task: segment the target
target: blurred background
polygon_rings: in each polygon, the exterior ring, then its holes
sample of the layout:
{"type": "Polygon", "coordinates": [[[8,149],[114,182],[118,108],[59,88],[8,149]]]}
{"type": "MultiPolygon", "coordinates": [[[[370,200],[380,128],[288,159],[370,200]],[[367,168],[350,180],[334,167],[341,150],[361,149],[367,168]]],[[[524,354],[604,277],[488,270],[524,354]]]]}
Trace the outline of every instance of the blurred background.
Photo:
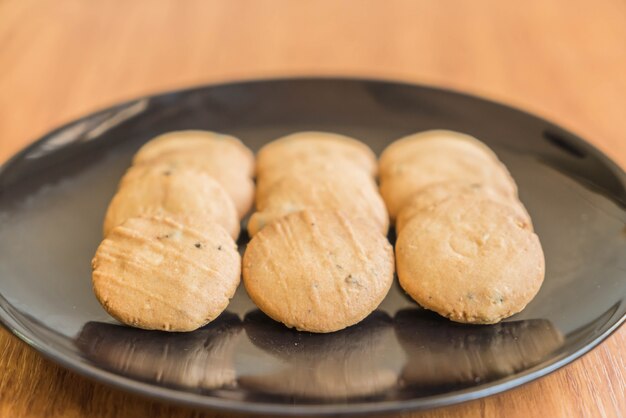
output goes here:
{"type": "Polygon", "coordinates": [[[404,0],[302,1],[274,0],[98,1],[68,0],[60,1],[0,0],[0,159],[6,158],[26,143],[54,126],[115,102],[154,92],[219,81],[294,75],[337,75],[386,78],[453,88],[503,101],[540,114],[593,141],[621,163],[626,163],[623,117],[626,107],[626,2],[619,0],[584,1],[580,0],[531,0],[523,2],[441,0],[404,0]]]}
{"type": "MultiPolygon", "coordinates": [[[[455,89],[507,103],[547,118],[594,143],[622,166],[626,166],[626,2],[622,0],[530,0],[522,2],[491,0],[398,0],[290,1],[286,0],[84,1],[0,0],[0,163],[50,129],[95,110],[142,95],[203,84],[246,79],[290,76],[321,75],[392,79],[455,89]]],[[[205,416],[191,410],[145,400],[91,382],[55,366],[0,329],[0,416],[205,416]]],[[[501,415],[502,411],[515,411],[521,416],[563,416],[567,415],[616,416],[626,408],[624,393],[624,348],[626,333],[623,329],[589,355],[553,375],[505,394],[427,414],[439,417],[501,415]]]]}

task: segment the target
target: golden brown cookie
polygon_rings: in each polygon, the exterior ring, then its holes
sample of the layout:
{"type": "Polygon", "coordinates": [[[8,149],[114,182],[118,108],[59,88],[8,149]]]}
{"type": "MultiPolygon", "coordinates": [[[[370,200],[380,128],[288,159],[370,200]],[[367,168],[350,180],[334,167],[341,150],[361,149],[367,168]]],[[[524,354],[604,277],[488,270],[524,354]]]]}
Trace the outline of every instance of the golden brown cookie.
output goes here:
{"type": "Polygon", "coordinates": [[[384,202],[379,194],[375,183],[370,176],[360,171],[347,171],[338,176],[333,172],[316,171],[300,175],[287,176],[274,183],[265,193],[256,195],[256,205],[257,211],[251,217],[248,224],[248,231],[251,236],[276,219],[296,211],[307,209],[319,209],[340,210],[353,217],[369,220],[380,233],[386,235],[389,227],[389,222],[384,202]]]}
{"type": "Polygon", "coordinates": [[[130,217],[143,216],[168,216],[191,226],[208,222],[216,222],[227,230],[235,240],[238,236],[240,225],[236,210],[232,201],[219,183],[207,174],[187,169],[174,171],[158,166],[148,166],[131,180],[123,181],[121,187],[113,198],[106,213],[103,230],[105,237],[115,227],[130,217]]]}
{"type": "Polygon", "coordinates": [[[298,164],[312,156],[324,157],[329,156],[342,156],[360,166],[372,176],[376,174],[377,166],[375,154],[367,145],[351,137],[332,133],[311,131],[296,133],[282,137],[271,142],[262,147],[257,154],[256,167],[257,176],[261,176],[268,170],[287,164],[298,164]]]}
{"type": "Polygon", "coordinates": [[[393,220],[405,203],[415,194],[426,187],[433,184],[450,181],[463,181],[484,184],[501,194],[517,198],[517,187],[505,166],[499,161],[477,156],[466,152],[461,148],[455,149],[446,147],[439,150],[433,149],[427,153],[416,155],[409,161],[391,165],[385,174],[381,176],[380,185],[380,192],[387,206],[390,216],[393,220]]]}
{"type": "Polygon", "coordinates": [[[198,154],[203,156],[209,163],[227,162],[237,167],[248,176],[252,176],[254,169],[254,154],[240,140],[232,136],[209,131],[193,130],[169,132],[158,136],[148,142],[139,149],[133,159],[133,164],[139,164],[174,153],[198,154]]]}
{"type": "Polygon", "coordinates": [[[262,311],[275,320],[300,330],[323,333],[336,331],[357,323],[376,309],[386,295],[392,283],[394,270],[393,251],[387,239],[367,223],[360,222],[336,211],[314,211],[306,210],[283,217],[269,225],[252,238],[247,247],[243,261],[243,279],[249,296],[262,311]]]}
{"type": "Polygon", "coordinates": [[[225,159],[221,160],[208,159],[201,153],[173,152],[153,159],[147,162],[131,166],[122,179],[119,187],[123,187],[125,183],[144,175],[146,171],[159,170],[168,170],[172,172],[180,170],[192,170],[207,174],[216,180],[224,189],[233,201],[240,219],[250,210],[254,197],[254,182],[240,167],[225,159]]]}
{"type": "Polygon", "coordinates": [[[401,231],[396,242],[396,263],[400,284],[410,296],[422,306],[456,322],[475,323],[495,323],[520,311],[535,297],[543,281],[545,269],[543,251],[537,236],[510,206],[486,199],[480,200],[464,195],[448,199],[437,206],[436,210],[426,211],[411,220],[401,231]]]}
{"type": "Polygon", "coordinates": [[[528,225],[532,230],[532,223],[529,215],[523,205],[516,197],[508,195],[503,195],[497,190],[479,183],[471,183],[460,181],[438,183],[427,187],[418,192],[403,205],[396,219],[395,227],[397,235],[411,219],[425,210],[431,210],[435,208],[442,202],[452,197],[459,196],[474,196],[478,199],[488,198],[510,206],[516,213],[528,223],[528,225]]]}
{"type": "Polygon", "coordinates": [[[99,246],[92,261],[94,293],[107,312],[123,323],[139,328],[172,331],[192,331],[215,319],[227,306],[240,281],[240,257],[235,243],[225,230],[217,224],[206,222],[198,230],[165,218],[130,218],[112,230],[99,246]]]}
{"type": "Polygon", "coordinates": [[[379,172],[382,177],[390,171],[394,171],[396,165],[400,164],[411,163],[414,158],[419,157],[425,154],[453,152],[454,153],[463,153],[473,155],[479,158],[485,158],[491,160],[498,161],[497,156],[489,147],[479,140],[469,135],[449,130],[430,130],[406,136],[395,141],[385,148],[378,161],[379,172]]]}
{"type": "Polygon", "coordinates": [[[256,178],[256,193],[257,199],[262,199],[276,182],[287,176],[299,176],[320,173],[330,176],[337,177],[345,175],[354,175],[362,177],[366,176],[371,179],[371,174],[353,161],[341,155],[323,155],[309,154],[305,158],[301,158],[295,163],[287,163],[267,169],[256,178]],[[357,173],[351,174],[356,171],[357,173]]]}

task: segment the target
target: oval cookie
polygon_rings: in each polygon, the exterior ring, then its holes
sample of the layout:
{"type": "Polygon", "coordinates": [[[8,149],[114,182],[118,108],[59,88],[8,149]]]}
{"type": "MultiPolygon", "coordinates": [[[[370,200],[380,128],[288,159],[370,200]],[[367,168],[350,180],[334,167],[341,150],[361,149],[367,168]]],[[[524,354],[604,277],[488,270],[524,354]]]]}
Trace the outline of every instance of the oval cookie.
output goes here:
{"type": "Polygon", "coordinates": [[[191,170],[178,170],[174,171],[158,166],[150,166],[134,179],[124,182],[110,203],[105,218],[103,229],[104,237],[116,226],[129,218],[139,216],[167,216],[189,225],[195,225],[207,222],[216,222],[227,230],[235,240],[238,236],[240,225],[236,210],[232,201],[228,195],[216,180],[206,174],[191,170]]]}
{"type": "Polygon", "coordinates": [[[371,174],[364,170],[363,167],[340,155],[324,156],[312,154],[300,159],[297,164],[284,164],[267,169],[256,178],[256,193],[257,199],[261,199],[266,196],[271,187],[280,180],[285,177],[292,176],[296,177],[317,174],[335,177],[350,175],[372,178],[371,174]]]}
{"type": "Polygon", "coordinates": [[[360,166],[371,175],[375,175],[377,168],[376,157],[372,150],[365,144],[353,138],[338,134],[323,132],[311,132],[296,133],[282,137],[271,142],[262,147],[257,154],[256,169],[257,176],[262,176],[265,171],[286,164],[296,164],[312,155],[323,157],[330,156],[342,156],[360,166]]]}
{"type": "Polygon", "coordinates": [[[171,220],[154,218],[131,218],[113,229],[98,248],[92,262],[92,276],[94,291],[98,299],[107,312],[123,323],[139,328],[172,331],[189,331],[199,328],[214,319],[226,308],[240,281],[240,257],[235,243],[225,230],[217,224],[205,223],[201,229],[193,229],[171,220]]]}
{"type": "Polygon", "coordinates": [[[528,226],[532,229],[532,223],[528,213],[521,202],[515,197],[508,195],[503,195],[497,190],[485,185],[478,183],[471,183],[459,181],[439,183],[427,187],[418,192],[403,205],[396,219],[395,227],[397,235],[411,219],[425,210],[433,210],[442,202],[450,198],[458,196],[467,196],[479,199],[487,198],[510,206],[516,214],[527,222],[528,226]]]}
{"type": "Polygon", "coordinates": [[[463,195],[443,201],[435,210],[427,211],[414,218],[401,230],[396,243],[396,264],[400,284],[411,297],[422,306],[456,322],[484,324],[495,323],[520,311],[533,299],[543,282],[545,269],[543,251],[537,236],[509,206],[490,200],[477,200],[463,195]]]}
{"type": "Polygon", "coordinates": [[[195,130],[185,130],[165,133],[150,140],[137,151],[133,159],[133,164],[139,164],[174,153],[184,153],[199,154],[209,161],[215,162],[226,161],[237,167],[248,176],[252,176],[254,169],[254,154],[240,140],[232,136],[209,131],[195,130]]]}
{"type": "Polygon", "coordinates": [[[245,172],[228,160],[213,161],[200,154],[175,152],[155,158],[146,163],[131,166],[122,179],[119,187],[123,187],[125,183],[145,175],[146,171],[159,170],[168,171],[191,170],[206,174],[212,177],[221,185],[232,200],[234,204],[240,219],[250,210],[254,197],[254,182],[245,172]]]}
{"type": "Polygon", "coordinates": [[[297,176],[285,176],[278,181],[262,195],[257,193],[256,202],[257,211],[251,217],[248,224],[248,231],[251,236],[266,225],[277,219],[290,213],[306,209],[318,209],[341,210],[353,217],[360,218],[373,224],[380,233],[386,235],[389,227],[389,221],[384,202],[379,194],[375,183],[370,176],[361,172],[345,172],[340,175],[330,172],[317,171],[297,176]]]}
{"type": "Polygon", "coordinates": [[[409,162],[399,163],[392,166],[392,170],[381,176],[380,185],[380,192],[387,206],[390,217],[394,219],[404,204],[415,194],[426,187],[438,183],[452,181],[463,181],[484,184],[496,190],[501,194],[517,198],[517,187],[505,166],[498,161],[484,158],[479,158],[469,153],[451,151],[446,149],[430,152],[416,156],[409,162]]]}
{"type": "Polygon", "coordinates": [[[498,161],[496,154],[485,144],[472,136],[449,130],[430,130],[406,136],[395,141],[385,148],[381,155],[378,164],[381,177],[394,169],[394,165],[404,163],[410,163],[413,159],[422,155],[434,152],[449,152],[470,154],[480,158],[485,158],[489,160],[498,161]]]}
{"type": "Polygon", "coordinates": [[[387,239],[368,224],[354,220],[338,212],[328,211],[301,211],[279,219],[259,232],[249,243],[243,258],[243,279],[249,296],[262,311],[275,320],[300,330],[322,333],[337,331],[360,321],[376,309],[386,295],[392,283],[394,270],[393,250],[387,239]]]}

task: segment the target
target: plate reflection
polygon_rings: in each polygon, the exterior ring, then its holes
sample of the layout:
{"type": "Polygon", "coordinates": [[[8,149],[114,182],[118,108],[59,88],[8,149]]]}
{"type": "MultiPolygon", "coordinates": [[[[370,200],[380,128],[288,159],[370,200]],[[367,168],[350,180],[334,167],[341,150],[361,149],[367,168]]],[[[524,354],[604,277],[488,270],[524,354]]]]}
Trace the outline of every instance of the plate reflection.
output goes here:
{"type": "Polygon", "coordinates": [[[338,332],[327,334],[314,334],[288,329],[257,310],[247,313],[243,321],[235,314],[226,312],[209,325],[190,333],[173,333],[140,330],[114,324],[91,322],[85,325],[76,341],[77,348],[92,362],[117,374],[166,387],[182,387],[198,392],[226,389],[235,396],[264,401],[287,399],[291,402],[321,404],[353,401],[361,399],[397,400],[435,395],[480,385],[510,376],[539,364],[563,344],[563,335],[548,321],[543,319],[507,322],[494,325],[474,326],[453,323],[425,310],[417,308],[400,310],[393,319],[385,312],[376,311],[359,324],[338,332]]]}
{"type": "Polygon", "coordinates": [[[315,334],[288,329],[258,311],[245,315],[244,328],[249,339],[257,347],[280,361],[281,366],[266,374],[244,375],[238,380],[241,386],[253,392],[296,398],[337,400],[384,394],[396,384],[404,360],[399,346],[394,344],[393,325],[391,318],[385,313],[375,312],[355,326],[331,334],[315,334]]]}
{"type": "Polygon", "coordinates": [[[406,309],[398,312],[395,317],[394,325],[396,336],[408,358],[402,372],[402,385],[413,390],[420,390],[427,394],[434,394],[481,384],[499,379],[530,368],[538,364],[563,344],[563,336],[550,321],[540,319],[508,322],[491,325],[467,325],[454,323],[422,309],[406,309]]]}
{"type": "Polygon", "coordinates": [[[236,374],[233,358],[237,345],[245,338],[241,321],[238,316],[230,313],[223,313],[214,322],[192,333],[170,333],[158,331],[148,331],[107,323],[89,322],[83,328],[76,342],[79,349],[93,362],[115,373],[152,383],[158,383],[165,386],[190,388],[198,390],[206,390],[236,386],[236,374]]]}

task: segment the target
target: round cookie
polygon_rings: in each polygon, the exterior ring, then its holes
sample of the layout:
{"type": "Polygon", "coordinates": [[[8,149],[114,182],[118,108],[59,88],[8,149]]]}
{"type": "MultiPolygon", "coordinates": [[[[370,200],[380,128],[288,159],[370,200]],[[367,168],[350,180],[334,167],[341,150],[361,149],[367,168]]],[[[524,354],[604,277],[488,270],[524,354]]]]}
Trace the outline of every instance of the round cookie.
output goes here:
{"type": "Polygon", "coordinates": [[[521,202],[516,198],[509,195],[502,195],[497,190],[479,183],[471,183],[460,181],[453,181],[434,184],[423,189],[418,192],[405,203],[396,218],[395,227],[397,235],[411,219],[425,210],[431,210],[435,208],[442,202],[452,197],[459,196],[474,196],[478,198],[485,198],[497,201],[504,204],[509,205],[516,214],[527,222],[528,226],[532,229],[532,223],[529,215],[521,202]]]}
{"type": "Polygon", "coordinates": [[[495,323],[520,311],[533,299],[543,282],[545,270],[544,254],[537,236],[509,206],[487,199],[478,199],[466,196],[457,196],[444,201],[434,210],[424,212],[409,222],[401,231],[396,242],[396,265],[400,284],[409,295],[422,306],[456,322],[484,324],[495,323]]]}
{"type": "Polygon", "coordinates": [[[227,162],[238,168],[248,176],[252,176],[254,169],[254,154],[240,140],[232,136],[209,131],[195,130],[183,130],[170,132],[160,135],[149,141],[138,150],[133,159],[133,164],[139,164],[174,153],[199,154],[209,162],[217,163],[222,162],[227,162]]]}
{"type": "Polygon", "coordinates": [[[267,191],[270,190],[273,185],[284,177],[291,176],[315,175],[317,173],[323,173],[328,176],[333,176],[352,175],[353,171],[356,176],[372,178],[371,174],[365,170],[361,166],[341,155],[331,155],[327,156],[321,155],[311,154],[298,160],[296,164],[287,163],[267,169],[256,178],[256,193],[257,199],[262,198],[267,195],[267,191]]]}
{"type": "Polygon", "coordinates": [[[226,231],[219,225],[207,222],[196,230],[166,218],[151,217],[147,218],[131,218],[113,229],[100,245],[92,261],[92,277],[94,293],[107,312],[123,323],[139,328],[172,331],[192,331],[215,319],[227,306],[240,281],[240,257],[235,243],[226,231]]]}
{"type": "Polygon", "coordinates": [[[337,331],[359,322],[377,308],[388,292],[393,280],[394,264],[392,248],[387,239],[367,223],[363,223],[336,211],[313,211],[307,210],[288,215],[274,222],[255,235],[249,243],[243,258],[243,280],[249,296],[262,311],[275,320],[300,330],[322,333],[337,331]]]}
{"type": "Polygon", "coordinates": [[[158,166],[149,166],[132,180],[124,181],[109,205],[104,221],[103,232],[105,237],[116,226],[129,218],[139,216],[167,216],[189,225],[195,225],[213,221],[225,228],[235,240],[238,236],[240,225],[236,210],[232,201],[228,195],[216,180],[203,173],[187,169],[174,171],[158,166]]]}
{"type": "Polygon", "coordinates": [[[287,164],[297,164],[313,155],[322,157],[341,156],[355,163],[373,176],[376,174],[377,166],[376,157],[372,150],[365,144],[351,137],[332,133],[311,131],[296,133],[282,137],[271,142],[262,147],[257,154],[256,165],[257,176],[261,176],[268,170],[287,164]]]}
{"type": "Polygon", "coordinates": [[[147,162],[131,166],[122,179],[120,188],[126,183],[144,175],[146,171],[159,170],[177,171],[186,169],[204,173],[212,177],[221,185],[232,200],[238,213],[239,219],[243,218],[252,206],[254,195],[254,183],[250,177],[237,166],[224,159],[207,159],[202,153],[174,152],[153,159],[147,162]]]}
{"type": "Polygon", "coordinates": [[[256,198],[257,211],[251,217],[248,224],[248,231],[251,236],[275,219],[300,210],[309,209],[319,209],[340,210],[354,217],[369,221],[381,233],[386,235],[389,227],[389,221],[384,202],[379,194],[374,180],[368,175],[358,171],[351,172],[347,171],[339,175],[333,172],[315,171],[297,176],[287,176],[282,178],[263,194],[257,193],[256,198]]]}
{"type": "Polygon", "coordinates": [[[463,181],[484,184],[496,190],[501,194],[517,198],[517,187],[505,166],[497,160],[490,160],[486,158],[478,158],[470,153],[456,152],[446,149],[441,149],[414,156],[410,162],[400,163],[393,165],[392,170],[381,176],[380,185],[380,192],[386,204],[391,218],[395,219],[402,206],[415,194],[424,188],[433,184],[449,181],[463,181]]]}
{"type": "Polygon", "coordinates": [[[485,144],[472,136],[449,130],[430,130],[406,136],[395,141],[385,148],[380,157],[378,164],[380,175],[383,176],[389,172],[394,170],[394,165],[402,163],[410,163],[416,157],[434,152],[443,152],[464,153],[472,155],[478,158],[484,158],[494,161],[498,161],[496,154],[485,144]]]}

